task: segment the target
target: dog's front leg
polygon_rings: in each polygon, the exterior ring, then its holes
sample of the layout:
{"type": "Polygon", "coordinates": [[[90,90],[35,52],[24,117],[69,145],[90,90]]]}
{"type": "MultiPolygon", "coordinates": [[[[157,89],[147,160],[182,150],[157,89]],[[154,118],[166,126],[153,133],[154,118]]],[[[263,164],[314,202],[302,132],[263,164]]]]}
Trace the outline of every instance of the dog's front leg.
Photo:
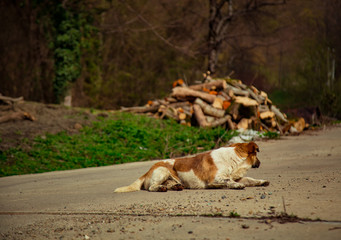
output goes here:
{"type": "Polygon", "coordinates": [[[247,187],[258,186],[268,186],[270,184],[269,181],[265,180],[258,179],[254,179],[249,177],[244,177],[242,178],[241,178],[237,180],[235,180],[239,183],[243,184],[247,187]]]}
{"type": "Polygon", "coordinates": [[[237,189],[244,189],[245,187],[246,186],[242,183],[236,182],[234,180],[230,179],[215,179],[215,180],[207,185],[207,188],[220,188],[237,189]]]}

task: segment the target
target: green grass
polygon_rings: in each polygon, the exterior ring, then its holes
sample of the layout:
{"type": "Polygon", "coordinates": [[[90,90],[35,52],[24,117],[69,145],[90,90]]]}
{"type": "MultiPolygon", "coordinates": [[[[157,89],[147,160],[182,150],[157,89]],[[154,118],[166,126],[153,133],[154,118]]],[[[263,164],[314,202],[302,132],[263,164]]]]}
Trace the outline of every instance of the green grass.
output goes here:
{"type": "Polygon", "coordinates": [[[18,175],[23,174],[72,169],[119,164],[129,162],[143,161],[155,159],[160,159],[196,153],[214,148],[218,139],[221,138],[220,142],[221,146],[238,133],[232,131],[225,134],[225,129],[221,128],[209,129],[202,129],[191,127],[183,126],[171,120],[159,120],[140,115],[136,115],[124,113],[118,113],[114,119],[104,119],[94,122],[92,126],[83,128],[79,134],[69,135],[65,132],[38,137],[29,143],[29,148],[27,148],[27,138],[25,141],[26,145],[25,149],[20,147],[9,149],[0,153],[0,176],[18,175]]]}
{"type": "Polygon", "coordinates": [[[268,131],[269,132],[264,132],[260,134],[260,137],[270,139],[276,139],[280,138],[280,133],[276,132],[268,131]]]}
{"type": "Polygon", "coordinates": [[[239,218],[240,216],[241,215],[234,211],[231,211],[229,215],[229,217],[234,218],[239,218]]]}

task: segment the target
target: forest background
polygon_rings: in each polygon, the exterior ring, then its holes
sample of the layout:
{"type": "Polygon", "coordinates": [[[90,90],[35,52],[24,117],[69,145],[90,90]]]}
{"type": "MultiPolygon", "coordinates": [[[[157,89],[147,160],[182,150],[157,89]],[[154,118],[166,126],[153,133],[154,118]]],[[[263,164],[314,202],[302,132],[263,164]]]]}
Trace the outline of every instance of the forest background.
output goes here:
{"type": "Polygon", "coordinates": [[[22,96],[27,100],[49,103],[61,103],[65,96],[71,94],[73,106],[107,109],[117,109],[121,106],[143,105],[149,100],[165,97],[171,92],[172,82],[180,78],[184,79],[188,84],[203,80],[203,73],[209,70],[217,77],[229,76],[234,79],[239,79],[269,93],[273,101],[283,109],[303,107],[319,107],[325,115],[341,118],[341,30],[340,17],[341,1],[337,0],[242,0],[238,1],[190,0],[175,1],[167,0],[62,0],[2,0],[0,6],[0,93],[12,97],[22,96]],[[212,52],[216,46],[216,62],[212,68],[212,52]],[[224,31],[216,31],[220,21],[224,31]]]}

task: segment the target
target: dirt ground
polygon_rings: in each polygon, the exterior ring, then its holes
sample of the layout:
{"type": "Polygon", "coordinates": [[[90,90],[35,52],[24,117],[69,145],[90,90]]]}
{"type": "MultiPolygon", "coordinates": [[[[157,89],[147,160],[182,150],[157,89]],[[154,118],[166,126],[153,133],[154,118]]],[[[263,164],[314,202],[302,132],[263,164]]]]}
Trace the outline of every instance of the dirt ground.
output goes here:
{"type": "MultiPolygon", "coordinates": [[[[185,190],[180,192],[152,193],[146,191],[118,194],[112,192],[115,188],[129,184],[147,171],[154,161],[132,163],[112,166],[0,178],[0,239],[232,239],[341,239],[341,126],[335,126],[316,131],[309,131],[299,136],[283,137],[279,140],[259,141],[260,150],[259,157],[261,164],[260,169],[250,169],[248,176],[270,180],[270,186],[264,187],[247,188],[243,190],[185,190]]],[[[86,124],[92,119],[96,119],[96,114],[82,112],[77,114],[63,107],[69,117],[62,117],[61,113],[55,115],[57,120],[45,125],[44,112],[49,111],[49,106],[36,109],[38,121],[42,121],[41,132],[62,126],[68,131],[76,131],[75,124],[86,124]]],[[[31,135],[28,131],[34,126],[28,121],[22,121],[23,125],[28,125],[26,129],[16,124],[18,134],[13,134],[12,145],[17,141],[15,137],[32,137],[35,133],[33,128],[31,135]]],[[[6,127],[0,125],[2,137],[6,134],[6,127]]]]}
{"type": "Polygon", "coordinates": [[[65,131],[69,133],[77,133],[80,128],[89,124],[100,116],[105,117],[110,113],[97,111],[95,112],[89,109],[71,108],[60,105],[22,101],[15,104],[13,109],[8,106],[0,106],[0,117],[15,111],[17,112],[21,111],[26,112],[33,116],[36,120],[35,121],[25,120],[19,120],[6,122],[0,124],[0,137],[2,140],[0,143],[0,150],[4,150],[11,147],[15,147],[22,144],[21,139],[27,139],[29,140],[39,135],[44,135],[47,133],[56,133],[61,131],[65,131]]]}

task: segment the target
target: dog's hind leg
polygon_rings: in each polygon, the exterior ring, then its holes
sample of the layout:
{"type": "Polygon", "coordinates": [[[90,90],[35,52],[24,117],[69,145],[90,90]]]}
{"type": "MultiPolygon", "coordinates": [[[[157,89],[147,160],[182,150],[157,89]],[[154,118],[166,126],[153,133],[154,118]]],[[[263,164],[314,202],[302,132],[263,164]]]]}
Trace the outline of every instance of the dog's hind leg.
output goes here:
{"type": "Polygon", "coordinates": [[[158,168],[154,170],[152,175],[150,179],[146,182],[145,189],[152,192],[166,192],[167,190],[167,186],[164,185],[164,184],[169,178],[171,174],[168,168],[164,167],[158,167],[158,168]]]}
{"type": "Polygon", "coordinates": [[[168,190],[181,191],[185,188],[184,187],[179,181],[176,181],[172,179],[168,179],[164,184],[166,186],[168,190]]]}
{"type": "Polygon", "coordinates": [[[168,180],[167,180],[165,184],[166,184],[168,190],[181,191],[185,188],[184,187],[183,184],[182,184],[180,179],[177,174],[174,170],[170,168],[169,171],[170,171],[170,175],[168,180]]]}
{"type": "Polygon", "coordinates": [[[236,180],[238,183],[244,184],[246,187],[259,186],[267,186],[271,183],[269,181],[265,180],[258,179],[254,179],[249,177],[243,177],[243,178],[236,180]]]}

